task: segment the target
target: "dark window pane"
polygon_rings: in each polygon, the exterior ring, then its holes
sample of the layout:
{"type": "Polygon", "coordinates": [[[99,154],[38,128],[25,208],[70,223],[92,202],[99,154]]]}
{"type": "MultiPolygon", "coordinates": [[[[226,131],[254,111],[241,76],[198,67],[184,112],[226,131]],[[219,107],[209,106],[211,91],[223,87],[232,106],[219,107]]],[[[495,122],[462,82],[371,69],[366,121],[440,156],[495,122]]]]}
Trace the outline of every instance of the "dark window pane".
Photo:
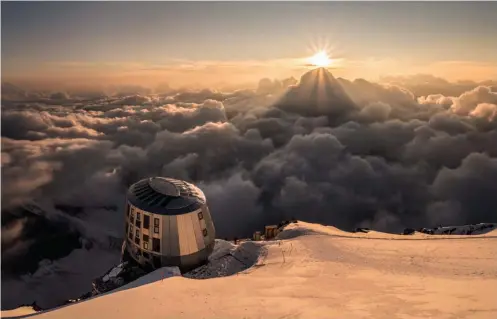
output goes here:
{"type": "Polygon", "coordinates": [[[159,227],[154,227],[154,233],[157,233],[158,235],[159,231],[159,227]]]}
{"type": "Polygon", "coordinates": [[[128,234],[129,239],[132,239],[133,233],[131,229],[128,234]]]}
{"type": "Polygon", "coordinates": [[[149,236],[147,235],[143,235],[143,245],[144,249],[148,249],[147,250],[149,249],[149,236]]]}
{"type": "Polygon", "coordinates": [[[140,238],[139,237],[135,237],[135,243],[138,245],[140,245],[140,238]]]}
{"type": "Polygon", "coordinates": [[[150,217],[148,215],[144,215],[143,226],[145,229],[149,229],[150,225],[150,217]]]}
{"type": "Polygon", "coordinates": [[[141,213],[139,212],[137,212],[136,216],[136,220],[139,221],[141,220],[141,213]]]}
{"type": "Polygon", "coordinates": [[[136,230],[135,237],[139,237],[138,238],[140,237],[140,232],[137,228],[136,230]]]}
{"type": "Polygon", "coordinates": [[[198,215],[199,220],[202,220],[203,218],[203,213],[201,212],[199,212],[198,215]]]}
{"type": "Polygon", "coordinates": [[[159,219],[158,218],[154,218],[154,225],[155,227],[159,227],[159,219]]]}
{"type": "Polygon", "coordinates": [[[207,229],[203,229],[203,236],[207,236],[207,229]]]}
{"type": "Polygon", "coordinates": [[[153,238],[153,248],[152,246],[153,251],[158,252],[160,252],[160,239],[156,238],[153,238]]]}
{"type": "Polygon", "coordinates": [[[141,221],[137,220],[136,221],[136,227],[141,228],[141,221]]]}

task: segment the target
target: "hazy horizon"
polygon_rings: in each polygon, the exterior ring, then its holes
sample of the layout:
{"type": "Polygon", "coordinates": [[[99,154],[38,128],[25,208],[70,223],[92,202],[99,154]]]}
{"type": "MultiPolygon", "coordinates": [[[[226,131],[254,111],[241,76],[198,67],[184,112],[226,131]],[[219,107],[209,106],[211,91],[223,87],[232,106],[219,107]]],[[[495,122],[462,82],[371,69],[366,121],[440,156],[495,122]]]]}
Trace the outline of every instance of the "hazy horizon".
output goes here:
{"type": "Polygon", "coordinates": [[[264,77],[275,78],[298,77],[307,70],[305,59],[320,50],[326,50],[331,57],[333,74],[338,77],[377,80],[381,77],[420,74],[429,74],[452,81],[465,80],[480,81],[497,79],[497,43],[494,38],[497,33],[497,24],[492,14],[497,10],[497,2],[313,2],[144,2],[2,2],[2,80],[41,86],[115,85],[136,84],[153,87],[164,82],[176,87],[193,85],[211,87],[227,83],[234,85],[253,83],[264,77]]]}

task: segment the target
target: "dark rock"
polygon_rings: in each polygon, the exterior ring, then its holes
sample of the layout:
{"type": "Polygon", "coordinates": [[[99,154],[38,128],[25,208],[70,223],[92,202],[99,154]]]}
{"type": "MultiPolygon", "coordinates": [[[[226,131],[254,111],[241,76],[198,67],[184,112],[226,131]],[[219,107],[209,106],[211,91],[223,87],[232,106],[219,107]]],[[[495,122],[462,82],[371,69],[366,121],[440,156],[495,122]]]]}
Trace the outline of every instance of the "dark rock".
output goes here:
{"type": "Polygon", "coordinates": [[[367,233],[371,230],[368,228],[356,228],[354,232],[358,232],[367,233]]]}

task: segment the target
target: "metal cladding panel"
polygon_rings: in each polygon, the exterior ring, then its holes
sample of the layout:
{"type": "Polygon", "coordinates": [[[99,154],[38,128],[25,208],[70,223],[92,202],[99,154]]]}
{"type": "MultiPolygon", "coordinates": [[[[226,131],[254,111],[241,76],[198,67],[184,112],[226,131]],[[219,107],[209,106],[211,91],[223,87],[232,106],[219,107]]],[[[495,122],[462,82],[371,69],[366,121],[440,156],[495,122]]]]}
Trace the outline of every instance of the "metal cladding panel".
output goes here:
{"type": "Polygon", "coordinates": [[[203,237],[202,230],[198,216],[199,211],[196,212],[191,214],[190,213],[191,221],[195,235],[196,246],[196,250],[201,250],[205,248],[205,245],[203,237]]]}
{"type": "MultiPolygon", "coordinates": [[[[172,217],[166,216],[162,216],[162,223],[161,227],[163,236],[161,238],[161,251],[162,255],[166,255],[167,256],[171,255],[170,240],[170,235],[171,237],[170,230],[170,218],[172,217]]],[[[151,226],[153,230],[153,220],[151,226]]]]}
{"type": "Polygon", "coordinates": [[[196,246],[195,234],[193,229],[193,225],[191,223],[191,219],[190,214],[186,214],[182,215],[177,215],[178,226],[180,243],[180,252],[181,256],[185,255],[189,255],[197,251],[196,246]]]}
{"type": "MultiPolygon", "coordinates": [[[[207,220],[206,218],[208,214],[208,211],[206,211],[206,207],[204,206],[202,207],[203,219],[201,220],[199,220],[199,225],[201,229],[201,232],[203,232],[204,229],[207,229],[207,220]]],[[[205,238],[202,233],[202,240],[204,241],[204,246],[206,245],[205,240],[205,238]]]]}
{"type": "Polygon", "coordinates": [[[182,216],[186,217],[185,218],[187,222],[188,226],[188,232],[189,236],[188,241],[189,246],[190,254],[192,254],[200,250],[197,243],[195,227],[196,223],[194,218],[198,218],[197,215],[197,211],[182,216]]]}
{"type": "Polygon", "coordinates": [[[199,223],[201,230],[205,229],[207,228],[206,223],[206,217],[205,217],[206,215],[204,211],[205,210],[201,210],[203,211],[204,218],[203,219],[199,221],[199,223]]]}
{"type": "Polygon", "coordinates": [[[215,231],[211,216],[207,206],[205,205],[203,208],[204,214],[205,226],[207,230],[208,234],[204,237],[204,241],[206,247],[207,246],[213,242],[214,242],[215,238],[215,231]]]}
{"type": "Polygon", "coordinates": [[[205,209],[207,210],[209,218],[209,222],[208,227],[209,233],[213,234],[212,235],[212,239],[214,242],[215,238],[215,234],[216,234],[214,223],[212,217],[210,213],[210,211],[207,206],[208,205],[205,205],[205,209]]]}
{"type": "Polygon", "coordinates": [[[198,251],[195,234],[194,227],[192,223],[191,216],[193,214],[197,214],[195,213],[190,213],[188,214],[182,215],[185,222],[187,226],[188,252],[190,254],[192,254],[198,251]]]}
{"type": "Polygon", "coordinates": [[[183,215],[177,215],[176,217],[177,223],[179,243],[179,251],[181,256],[184,255],[189,254],[189,252],[187,252],[187,237],[184,223],[183,219],[183,215]]]}
{"type": "Polygon", "coordinates": [[[170,257],[171,256],[180,256],[179,236],[178,231],[178,224],[177,217],[180,215],[177,215],[173,216],[169,216],[169,234],[162,238],[169,242],[170,257]]]}
{"type": "Polygon", "coordinates": [[[161,227],[160,227],[162,223],[162,221],[161,221],[163,216],[158,215],[154,215],[154,218],[158,218],[159,220],[159,232],[158,237],[161,238],[161,242],[164,236],[167,236],[167,232],[161,227]]]}

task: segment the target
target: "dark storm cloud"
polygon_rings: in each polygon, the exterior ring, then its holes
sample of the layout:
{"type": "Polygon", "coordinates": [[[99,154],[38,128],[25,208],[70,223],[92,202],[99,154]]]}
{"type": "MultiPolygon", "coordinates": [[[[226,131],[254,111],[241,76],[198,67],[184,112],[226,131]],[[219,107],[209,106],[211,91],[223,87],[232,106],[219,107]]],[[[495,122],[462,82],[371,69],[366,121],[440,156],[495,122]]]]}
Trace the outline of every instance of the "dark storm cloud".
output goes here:
{"type": "MultiPolygon", "coordinates": [[[[309,162],[312,156],[332,165],[325,170],[313,162],[307,163],[310,172],[297,170],[274,178],[282,188],[288,177],[313,174],[328,177],[325,173],[335,167],[331,150],[326,148],[327,144],[313,144],[311,137],[331,138],[339,144],[343,161],[354,156],[364,160],[374,157],[407,169],[416,165],[423,166],[428,180],[442,167],[456,168],[469,154],[486,152],[491,156],[496,156],[496,140],[494,108],[497,94],[488,87],[477,87],[456,97],[432,96],[417,99],[406,89],[396,86],[385,86],[361,80],[330,79],[321,84],[308,74],[298,86],[292,88],[277,104],[279,110],[263,104],[259,107],[250,104],[281,89],[282,82],[262,79],[256,93],[243,92],[224,94],[208,90],[181,93],[169,98],[137,95],[108,99],[108,107],[74,110],[70,107],[40,112],[26,108],[21,111],[7,108],[2,115],[2,131],[6,161],[16,155],[22,159],[13,161],[26,167],[25,172],[32,186],[23,188],[28,197],[34,188],[44,198],[47,191],[57,189],[54,177],[59,170],[63,170],[62,176],[81,162],[73,164],[63,156],[55,160],[44,155],[24,164],[22,157],[24,153],[13,146],[39,148],[46,152],[55,139],[63,139],[65,144],[78,143],[76,139],[84,139],[102,147],[90,152],[86,146],[77,150],[88,153],[96,164],[87,163],[88,172],[81,169],[85,174],[117,169],[117,174],[137,176],[166,174],[196,181],[214,181],[228,178],[238,170],[242,170],[262,189],[268,188],[256,173],[273,157],[291,147],[301,138],[310,146],[299,158],[302,163],[309,162]],[[315,98],[322,85],[324,90],[323,104],[315,98]],[[477,118],[486,120],[485,131],[479,130],[477,118]],[[341,85],[351,100],[338,91],[341,85]],[[297,105],[285,109],[288,100],[297,105]],[[201,104],[191,101],[206,98],[201,104]],[[31,177],[36,170],[44,173],[31,177]],[[303,104],[307,101],[317,102],[313,105],[303,104]],[[336,122],[335,115],[343,121],[336,122]],[[48,186],[40,188],[45,182],[48,186]]],[[[14,172],[24,171],[5,165],[5,177],[20,180],[14,172]]],[[[289,165],[296,152],[280,155],[283,166],[289,165]]],[[[7,198],[18,198],[15,186],[5,192],[7,198]]],[[[275,200],[281,189],[274,188],[275,200]]],[[[54,193],[54,201],[63,198],[54,193]]],[[[359,222],[352,218],[348,224],[359,222]]],[[[84,155],[75,155],[79,160],[84,155]]]]}
{"type": "MultiPolygon", "coordinates": [[[[430,227],[436,224],[455,224],[497,221],[496,173],[497,167],[497,91],[491,86],[476,85],[457,95],[433,94],[420,96],[397,84],[384,85],[361,80],[336,79],[324,72],[322,82],[310,72],[297,85],[291,78],[283,81],[263,79],[255,90],[220,92],[208,90],[175,92],[157,95],[138,87],[114,88],[122,94],[83,100],[72,92],[62,104],[47,103],[46,98],[2,106],[2,204],[3,212],[2,239],[12,247],[29,247],[34,239],[26,235],[28,224],[22,217],[11,217],[11,211],[19,204],[33,202],[43,205],[42,217],[61,219],[80,236],[82,242],[95,245],[83,254],[101,254],[101,250],[118,251],[107,246],[108,239],[122,236],[122,212],[125,190],[132,183],[147,176],[161,175],[184,179],[198,184],[206,194],[219,237],[249,236],[264,225],[290,218],[335,225],[347,229],[361,226],[396,232],[405,227],[430,227]]],[[[31,302],[45,291],[35,289],[33,294],[22,293],[32,279],[26,279],[17,298],[9,300],[10,304],[31,302]]],[[[16,87],[7,87],[11,95],[25,96],[30,93],[16,87]]],[[[62,263],[76,267],[78,258],[68,254],[62,263]]],[[[64,298],[74,297],[82,290],[64,290],[64,298]]],[[[59,258],[51,267],[66,270],[59,258]]],[[[63,270],[50,280],[66,278],[63,270]]],[[[102,259],[106,269],[116,262],[102,259]]],[[[44,302],[52,305],[61,299],[55,297],[44,302]]],[[[9,285],[19,284],[10,277],[9,285]]],[[[451,86],[440,80],[437,85],[451,86]]]]}
{"type": "Polygon", "coordinates": [[[112,143],[105,141],[100,141],[85,139],[48,139],[36,141],[17,140],[2,138],[2,158],[7,153],[9,160],[2,167],[2,182],[6,187],[2,187],[2,208],[8,208],[39,196],[44,199],[63,200],[68,196],[78,192],[78,188],[82,185],[95,173],[105,167],[105,154],[112,148],[112,143]]]}
{"type": "Polygon", "coordinates": [[[492,157],[482,153],[472,153],[464,159],[459,167],[452,169],[446,168],[442,168],[437,175],[432,185],[434,195],[442,200],[458,203],[461,207],[460,211],[466,214],[471,214],[471,218],[475,220],[495,219],[495,214],[497,201],[494,196],[497,192],[497,160],[496,154],[492,157]]]}
{"type": "Polygon", "coordinates": [[[215,216],[216,220],[221,220],[224,222],[216,223],[216,231],[221,238],[227,237],[228,238],[241,237],[240,234],[248,234],[255,229],[259,229],[264,226],[265,217],[263,213],[263,207],[258,201],[261,191],[247,176],[246,172],[240,170],[227,177],[211,182],[203,182],[198,185],[205,190],[205,195],[210,199],[209,206],[211,211],[215,216]]]}

